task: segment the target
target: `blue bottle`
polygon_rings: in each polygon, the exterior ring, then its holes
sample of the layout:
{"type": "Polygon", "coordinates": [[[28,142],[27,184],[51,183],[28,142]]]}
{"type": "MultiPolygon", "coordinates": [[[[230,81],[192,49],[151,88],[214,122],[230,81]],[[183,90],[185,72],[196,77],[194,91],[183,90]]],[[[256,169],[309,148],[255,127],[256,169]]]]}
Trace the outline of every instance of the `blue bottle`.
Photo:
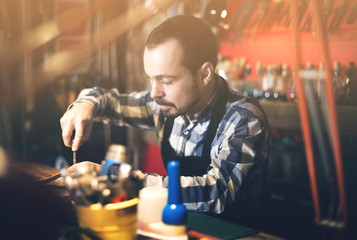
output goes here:
{"type": "Polygon", "coordinates": [[[170,161],[167,166],[168,176],[168,201],[163,210],[162,216],[162,220],[165,224],[172,225],[186,225],[187,212],[186,207],[182,202],[181,196],[180,179],[180,163],[177,161],[170,161]]]}

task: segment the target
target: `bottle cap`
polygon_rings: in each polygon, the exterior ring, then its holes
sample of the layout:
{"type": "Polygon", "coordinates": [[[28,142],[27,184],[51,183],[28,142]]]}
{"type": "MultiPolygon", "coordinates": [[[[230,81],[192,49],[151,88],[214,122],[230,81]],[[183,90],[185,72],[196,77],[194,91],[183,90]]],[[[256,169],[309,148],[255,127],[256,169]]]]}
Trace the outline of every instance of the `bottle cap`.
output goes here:
{"type": "Polygon", "coordinates": [[[185,224],[187,216],[187,212],[186,207],[182,202],[181,198],[180,177],[180,163],[177,161],[170,161],[167,166],[168,174],[168,202],[164,208],[162,216],[162,220],[165,224],[172,225],[181,225],[185,224]]]}

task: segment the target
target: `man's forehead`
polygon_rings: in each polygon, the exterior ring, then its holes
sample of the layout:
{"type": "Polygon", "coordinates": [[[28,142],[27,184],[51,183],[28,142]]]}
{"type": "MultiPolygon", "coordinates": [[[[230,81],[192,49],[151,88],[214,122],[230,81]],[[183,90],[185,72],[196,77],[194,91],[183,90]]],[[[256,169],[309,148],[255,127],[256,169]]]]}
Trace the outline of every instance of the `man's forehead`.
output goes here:
{"type": "Polygon", "coordinates": [[[177,47],[181,47],[180,41],[178,39],[174,38],[169,38],[162,40],[162,41],[155,44],[146,45],[145,48],[146,49],[151,50],[164,45],[176,45],[177,47]]]}

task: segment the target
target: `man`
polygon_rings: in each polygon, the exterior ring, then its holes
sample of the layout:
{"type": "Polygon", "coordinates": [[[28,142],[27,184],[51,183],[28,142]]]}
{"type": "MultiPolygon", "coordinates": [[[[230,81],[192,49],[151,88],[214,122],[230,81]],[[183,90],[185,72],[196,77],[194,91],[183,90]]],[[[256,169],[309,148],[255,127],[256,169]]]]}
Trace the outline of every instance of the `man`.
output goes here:
{"type": "MultiPolygon", "coordinates": [[[[161,143],[161,153],[165,165],[171,160],[178,160],[181,164],[181,182],[183,201],[189,210],[220,214],[224,211],[230,219],[234,221],[252,219],[254,211],[260,199],[260,190],[269,150],[269,128],[264,112],[255,99],[230,92],[225,80],[215,74],[214,70],[217,62],[218,46],[214,35],[208,25],[193,16],[176,16],[165,21],[152,31],[148,37],[144,53],[144,68],[153,90],[120,95],[116,89],[109,90],[97,88],[83,90],[78,98],[61,119],[61,124],[64,143],[74,151],[89,138],[94,118],[100,120],[109,119],[116,123],[143,129],[155,130],[161,143]],[[72,142],[71,136],[74,129],[75,136],[72,142]],[[230,208],[238,214],[231,214],[230,208]]],[[[167,177],[150,174],[145,174],[145,184],[167,186],[167,177]]]]}

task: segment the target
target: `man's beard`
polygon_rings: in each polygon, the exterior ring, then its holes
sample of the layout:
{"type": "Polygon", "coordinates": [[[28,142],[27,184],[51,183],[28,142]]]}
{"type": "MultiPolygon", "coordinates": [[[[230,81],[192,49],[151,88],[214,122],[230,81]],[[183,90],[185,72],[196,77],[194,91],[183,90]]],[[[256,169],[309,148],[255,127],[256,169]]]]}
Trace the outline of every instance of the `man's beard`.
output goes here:
{"type": "Polygon", "coordinates": [[[155,98],[155,101],[158,105],[163,106],[170,106],[170,109],[165,110],[161,109],[161,111],[164,116],[164,117],[171,118],[175,118],[181,115],[179,111],[178,112],[177,109],[174,103],[168,102],[167,102],[161,98],[155,98]],[[176,110],[175,112],[169,112],[173,109],[176,110]]]}
{"type": "Polygon", "coordinates": [[[164,116],[164,117],[171,118],[175,118],[179,116],[183,115],[190,111],[197,103],[199,100],[201,95],[199,93],[198,88],[196,84],[193,84],[193,85],[189,94],[189,100],[186,105],[179,109],[177,107],[174,103],[168,102],[161,98],[155,98],[155,101],[158,105],[169,106],[171,107],[167,110],[161,110],[161,111],[164,116]],[[176,112],[172,112],[172,109],[176,110],[174,111],[176,112]]]}

